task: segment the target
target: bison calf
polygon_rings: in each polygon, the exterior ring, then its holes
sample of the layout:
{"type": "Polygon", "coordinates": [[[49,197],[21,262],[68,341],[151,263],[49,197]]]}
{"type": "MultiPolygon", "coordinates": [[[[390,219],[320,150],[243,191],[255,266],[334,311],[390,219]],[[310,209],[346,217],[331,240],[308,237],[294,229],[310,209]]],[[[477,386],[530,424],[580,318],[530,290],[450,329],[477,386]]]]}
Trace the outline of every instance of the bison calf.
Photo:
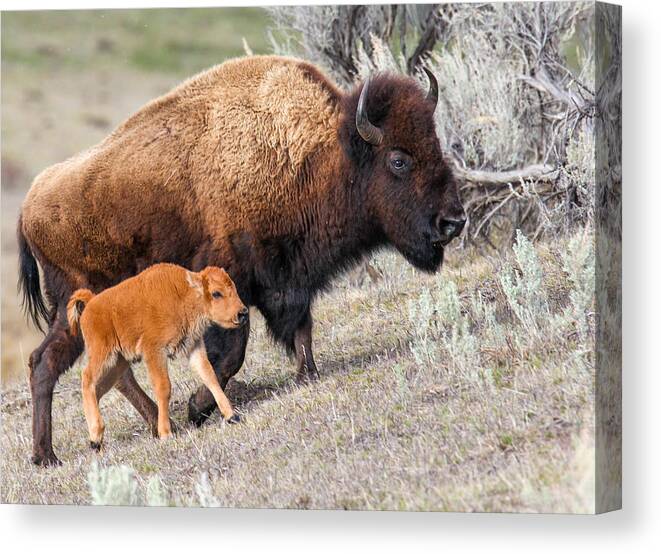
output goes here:
{"type": "Polygon", "coordinates": [[[157,401],[158,411],[158,435],[162,438],[170,436],[169,402],[171,389],[166,360],[179,354],[188,356],[191,365],[211,392],[225,420],[231,424],[238,421],[207,357],[203,339],[204,332],[212,323],[228,329],[241,327],[248,319],[248,310],[239,297],[233,282],[225,270],[210,266],[197,274],[173,264],[158,264],[96,295],[89,290],[80,288],[71,295],[67,308],[67,315],[72,334],[77,334],[80,327],[88,353],[89,361],[82,374],[82,391],[84,411],[88,426],[91,446],[96,449],[100,448],[103,438],[104,426],[99,409],[99,400],[119,379],[129,367],[130,362],[144,358],[157,401]]]}

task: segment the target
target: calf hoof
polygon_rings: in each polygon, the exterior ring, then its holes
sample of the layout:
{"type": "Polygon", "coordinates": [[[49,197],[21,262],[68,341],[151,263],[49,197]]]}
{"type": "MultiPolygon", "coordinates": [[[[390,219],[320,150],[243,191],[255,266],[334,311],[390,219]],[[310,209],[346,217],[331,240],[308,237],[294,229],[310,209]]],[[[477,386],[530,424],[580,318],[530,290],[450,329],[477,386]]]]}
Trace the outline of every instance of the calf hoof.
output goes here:
{"type": "Polygon", "coordinates": [[[38,466],[43,467],[53,467],[60,466],[62,463],[55,455],[52,451],[51,452],[45,453],[34,454],[31,458],[32,463],[38,466]]]}
{"type": "Polygon", "coordinates": [[[95,451],[99,452],[101,450],[102,446],[102,442],[90,441],[90,448],[95,451]]]}
{"type": "Polygon", "coordinates": [[[226,423],[231,424],[235,424],[240,422],[240,418],[238,414],[233,414],[230,418],[225,420],[226,423]]]}

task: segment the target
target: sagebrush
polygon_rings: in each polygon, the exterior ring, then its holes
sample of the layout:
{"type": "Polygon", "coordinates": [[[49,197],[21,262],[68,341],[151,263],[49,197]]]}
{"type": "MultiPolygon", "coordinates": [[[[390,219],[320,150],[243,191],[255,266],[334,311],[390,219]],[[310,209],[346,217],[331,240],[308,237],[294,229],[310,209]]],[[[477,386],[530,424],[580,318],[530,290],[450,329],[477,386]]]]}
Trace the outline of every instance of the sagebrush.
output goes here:
{"type": "MultiPolygon", "coordinates": [[[[535,239],[542,236],[555,237],[593,221],[595,200],[595,167],[594,122],[596,115],[594,5],[590,3],[558,2],[522,3],[426,5],[420,14],[412,7],[277,7],[270,10],[281,39],[273,38],[277,51],[306,57],[324,66],[342,83],[350,85],[376,71],[404,72],[419,77],[426,88],[427,84],[420,66],[425,65],[437,75],[441,87],[437,112],[437,130],[444,150],[455,163],[457,175],[463,180],[462,194],[470,221],[465,238],[496,249],[507,246],[515,240],[515,229],[524,229],[535,239]],[[407,40],[422,43],[416,63],[411,63],[407,40]],[[406,28],[411,32],[396,31],[399,20],[415,22],[406,28]]],[[[614,51],[608,61],[617,72],[618,51],[614,51]]]]}
{"type": "MultiPolygon", "coordinates": [[[[2,500],[6,502],[95,503],[198,506],[509,511],[594,511],[594,307],[589,280],[594,242],[592,233],[580,232],[563,241],[534,244],[522,235],[502,261],[453,250],[441,275],[420,275],[395,253],[381,253],[372,263],[385,275],[378,284],[343,279],[315,305],[321,380],[306,386],[295,385],[292,365],[271,343],[260,317],[254,317],[246,363],[227,393],[243,417],[240,426],[221,426],[217,415],[199,429],[186,424],[186,400],[198,384],[186,367],[172,366],[173,416],[181,430],[169,441],[155,440],[129,404],[112,391],[104,399],[104,413],[110,422],[105,449],[99,456],[88,448],[80,397],[79,366],[64,375],[53,404],[57,417],[54,437],[65,465],[43,472],[29,462],[30,410],[28,391],[21,387],[4,393],[2,446],[2,500]],[[537,301],[520,311],[532,285],[537,286],[537,301]]],[[[137,366],[137,377],[145,383],[146,370],[137,366]]]]}

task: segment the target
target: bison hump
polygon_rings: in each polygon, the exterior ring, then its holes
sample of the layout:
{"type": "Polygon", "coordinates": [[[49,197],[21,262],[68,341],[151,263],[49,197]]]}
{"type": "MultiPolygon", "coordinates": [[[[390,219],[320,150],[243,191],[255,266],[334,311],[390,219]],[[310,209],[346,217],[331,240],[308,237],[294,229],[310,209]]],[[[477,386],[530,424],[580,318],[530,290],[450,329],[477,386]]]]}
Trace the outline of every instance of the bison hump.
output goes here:
{"type": "Polygon", "coordinates": [[[213,138],[219,143],[224,166],[235,164],[243,170],[250,167],[252,171],[262,170],[271,174],[275,171],[297,172],[312,153],[336,140],[339,115],[339,103],[330,83],[311,73],[307,64],[296,59],[267,56],[240,59],[218,66],[219,81],[213,115],[210,119],[213,138]]]}

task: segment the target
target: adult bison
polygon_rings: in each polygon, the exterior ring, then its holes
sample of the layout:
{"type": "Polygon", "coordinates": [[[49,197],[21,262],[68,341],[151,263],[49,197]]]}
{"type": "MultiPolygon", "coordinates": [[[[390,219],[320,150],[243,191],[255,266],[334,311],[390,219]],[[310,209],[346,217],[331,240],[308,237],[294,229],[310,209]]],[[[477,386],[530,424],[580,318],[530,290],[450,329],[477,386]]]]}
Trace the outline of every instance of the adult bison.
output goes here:
{"type": "MultiPolygon", "coordinates": [[[[66,300],[78,287],[100,291],[158,262],[173,262],[197,271],[208,265],[222,266],[231,274],[245,303],[260,309],[274,338],[296,356],[299,377],[314,375],[311,305],[316,294],[329,285],[333,277],[379,247],[392,244],[414,267],[433,272],[442,264],[444,246],[461,232],[465,219],[453,176],[441,153],[433,118],[439,88],[432,74],[426,95],[413,79],[380,74],[345,94],[313,66],[299,60],[267,56],[231,60],[196,76],[139,110],[97,146],[45,170],[36,178],[24,202],[18,224],[20,279],[25,305],[35,323],[48,322],[47,336],[30,357],[30,382],[33,405],[33,462],[44,465],[58,462],[52,448],[51,409],[53,389],[58,378],[83,352],[80,339],[71,335],[66,318],[66,300]],[[36,260],[42,265],[45,300],[42,295],[36,260]]],[[[233,332],[214,327],[204,336],[208,353],[222,387],[241,367],[250,329],[246,326],[233,332]]],[[[116,386],[154,428],[157,409],[128,371],[116,386]]],[[[204,386],[189,399],[189,419],[199,425],[208,417],[216,404],[204,386]]]]}

